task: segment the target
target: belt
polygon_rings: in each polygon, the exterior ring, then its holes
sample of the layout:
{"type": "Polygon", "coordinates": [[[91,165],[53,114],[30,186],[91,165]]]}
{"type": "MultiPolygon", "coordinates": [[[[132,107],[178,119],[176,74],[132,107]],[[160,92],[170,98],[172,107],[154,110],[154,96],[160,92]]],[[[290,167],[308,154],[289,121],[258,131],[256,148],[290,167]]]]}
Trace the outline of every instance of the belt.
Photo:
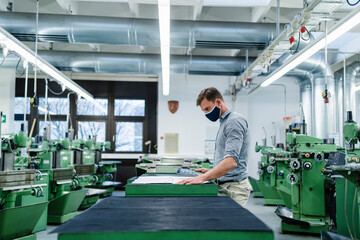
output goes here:
{"type": "Polygon", "coordinates": [[[221,181],[217,180],[217,183],[218,185],[231,182],[240,182],[246,179],[245,177],[244,179],[240,180],[229,180],[221,181]]]}
{"type": "Polygon", "coordinates": [[[231,182],[239,182],[234,180],[233,180],[219,181],[220,180],[217,181],[218,185],[231,182]]]}

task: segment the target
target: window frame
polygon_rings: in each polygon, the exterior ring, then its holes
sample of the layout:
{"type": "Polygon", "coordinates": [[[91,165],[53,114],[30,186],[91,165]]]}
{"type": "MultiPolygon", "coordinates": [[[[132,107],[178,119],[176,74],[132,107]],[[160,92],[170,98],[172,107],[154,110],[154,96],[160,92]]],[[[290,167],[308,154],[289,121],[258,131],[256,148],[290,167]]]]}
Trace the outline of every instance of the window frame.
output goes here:
{"type": "MultiPolygon", "coordinates": [[[[157,123],[156,119],[157,113],[157,94],[158,82],[144,82],[140,83],[117,81],[104,81],[82,80],[76,82],[81,86],[92,93],[95,98],[108,100],[108,116],[77,115],[77,107],[76,105],[77,97],[74,93],[69,95],[70,100],[69,104],[70,110],[70,119],[73,124],[73,128],[76,136],[78,132],[78,121],[105,121],[106,125],[105,141],[110,141],[111,149],[106,152],[122,153],[147,153],[147,149],[144,144],[146,141],[151,140],[154,146],[157,142],[157,123]],[[133,151],[129,152],[115,152],[116,130],[116,122],[143,122],[143,144],[141,152],[137,152],[133,151]],[[115,110],[115,99],[134,100],[145,100],[145,116],[114,116],[115,110]]],[[[33,121],[36,119],[36,123],[32,137],[36,136],[39,132],[39,122],[44,121],[45,115],[38,111],[37,107],[30,107],[30,114],[25,115],[28,122],[28,132],[30,132],[33,121]]],[[[16,78],[16,88],[15,97],[24,97],[24,78],[16,78]]],[[[45,88],[43,83],[41,83],[42,79],[38,79],[37,97],[44,97],[45,88]]],[[[51,121],[67,121],[67,115],[51,115],[51,121]]],[[[29,97],[34,96],[33,89],[34,84],[33,79],[29,79],[28,94],[29,97]]],[[[66,91],[58,96],[49,92],[48,98],[67,98],[68,90],[64,90],[66,91]]],[[[49,87],[54,91],[61,92],[61,87],[55,82],[49,82],[49,87]]],[[[157,153],[154,147],[150,153],[157,153]]]]}

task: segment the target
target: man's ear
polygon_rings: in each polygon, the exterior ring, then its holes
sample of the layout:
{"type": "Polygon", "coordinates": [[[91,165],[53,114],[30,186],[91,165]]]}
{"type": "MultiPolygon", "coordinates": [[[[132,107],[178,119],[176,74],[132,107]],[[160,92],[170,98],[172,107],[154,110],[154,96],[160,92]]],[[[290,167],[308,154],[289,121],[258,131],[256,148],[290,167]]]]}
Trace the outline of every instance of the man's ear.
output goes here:
{"type": "Polygon", "coordinates": [[[220,108],[221,108],[222,102],[218,97],[215,101],[220,108]]]}

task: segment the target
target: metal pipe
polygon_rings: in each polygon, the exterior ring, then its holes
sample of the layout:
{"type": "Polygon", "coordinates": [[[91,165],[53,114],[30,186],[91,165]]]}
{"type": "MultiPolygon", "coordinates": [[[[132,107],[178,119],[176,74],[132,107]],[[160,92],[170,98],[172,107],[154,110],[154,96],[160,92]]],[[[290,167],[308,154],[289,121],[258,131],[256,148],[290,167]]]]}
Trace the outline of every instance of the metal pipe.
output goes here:
{"type": "Polygon", "coordinates": [[[49,113],[48,106],[48,81],[49,80],[45,79],[45,121],[44,125],[47,126],[47,117],[49,113]]]}
{"type": "Polygon", "coordinates": [[[246,68],[250,67],[249,66],[249,52],[247,48],[246,50],[245,54],[246,52],[246,58],[245,56],[246,62],[246,68]]]}
{"type": "MultiPolygon", "coordinates": [[[[287,100],[286,89],[286,85],[282,84],[272,84],[269,86],[274,86],[283,87],[284,93],[284,117],[286,120],[287,114],[286,110],[287,108],[287,102],[286,98],[287,100]]],[[[286,126],[284,126],[285,130],[284,128],[285,135],[284,142],[284,146],[286,146],[286,130],[285,132],[286,126]]]]}
{"type": "Polygon", "coordinates": [[[279,36],[280,32],[280,0],[277,0],[277,11],[276,26],[276,36],[279,36]]]}
{"type": "Polygon", "coordinates": [[[37,93],[37,67],[38,49],[38,32],[39,14],[39,1],[37,0],[36,3],[36,34],[34,47],[35,51],[35,58],[34,75],[34,97],[36,97],[37,93]]]}
{"type": "Polygon", "coordinates": [[[26,61],[25,65],[26,63],[25,70],[25,90],[24,107],[24,120],[23,118],[24,131],[26,134],[26,138],[27,136],[27,131],[25,129],[26,123],[25,125],[26,121],[27,107],[27,99],[28,83],[28,64],[26,61]]]}
{"type": "MultiPolygon", "coordinates": [[[[161,70],[160,55],[150,54],[143,55],[133,54],[111,53],[68,52],[43,51],[39,51],[39,55],[60,70],[78,72],[92,72],[115,73],[130,73],[153,74],[158,74],[161,70]],[[139,70],[139,65],[142,66],[139,70]]],[[[201,56],[192,56],[192,64],[190,64],[189,56],[181,55],[171,56],[171,67],[170,71],[173,73],[184,73],[184,65],[187,72],[185,73],[193,74],[234,75],[238,75],[246,69],[246,62],[244,57],[223,57],[201,56]]],[[[249,58],[250,62],[254,60],[254,58],[249,58]]]]}
{"type": "MultiPolygon", "coordinates": [[[[112,44],[128,46],[147,46],[160,47],[158,19],[127,18],[69,15],[47,14],[39,14],[39,41],[54,42],[84,43],[103,44],[112,44]]],[[[198,48],[225,48],[248,49],[264,49],[270,41],[274,40],[276,36],[276,24],[266,23],[250,23],[228,22],[202,21],[176,20],[171,20],[171,28],[170,41],[171,47],[198,48]],[[189,45],[189,34],[192,39],[189,45]]],[[[34,13],[0,12],[0,26],[4,28],[15,36],[24,41],[34,41],[36,23],[34,13]]],[[[280,28],[284,26],[280,24],[280,28]]]]}

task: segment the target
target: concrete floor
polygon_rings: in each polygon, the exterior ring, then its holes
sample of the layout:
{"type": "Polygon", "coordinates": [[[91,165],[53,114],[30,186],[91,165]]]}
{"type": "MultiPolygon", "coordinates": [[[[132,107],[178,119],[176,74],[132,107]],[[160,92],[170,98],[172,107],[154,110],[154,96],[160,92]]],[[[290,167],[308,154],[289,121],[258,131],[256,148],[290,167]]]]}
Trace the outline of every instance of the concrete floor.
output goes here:
{"type": "MultiPolygon", "coordinates": [[[[281,234],[280,224],[281,220],[274,212],[276,208],[275,206],[263,206],[263,198],[253,198],[251,195],[246,206],[248,210],[254,214],[271,228],[274,232],[276,240],[311,240],[320,239],[320,236],[313,235],[297,234],[281,234]]],[[[50,234],[50,232],[56,228],[56,225],[48,225],[47,230],[42,232],[37,233],[37,240],[57,240],[57,234],[50,234]]],[[[124,191],[118,191],[114,192],[113,196],[124,196],[124,191]]]]}

